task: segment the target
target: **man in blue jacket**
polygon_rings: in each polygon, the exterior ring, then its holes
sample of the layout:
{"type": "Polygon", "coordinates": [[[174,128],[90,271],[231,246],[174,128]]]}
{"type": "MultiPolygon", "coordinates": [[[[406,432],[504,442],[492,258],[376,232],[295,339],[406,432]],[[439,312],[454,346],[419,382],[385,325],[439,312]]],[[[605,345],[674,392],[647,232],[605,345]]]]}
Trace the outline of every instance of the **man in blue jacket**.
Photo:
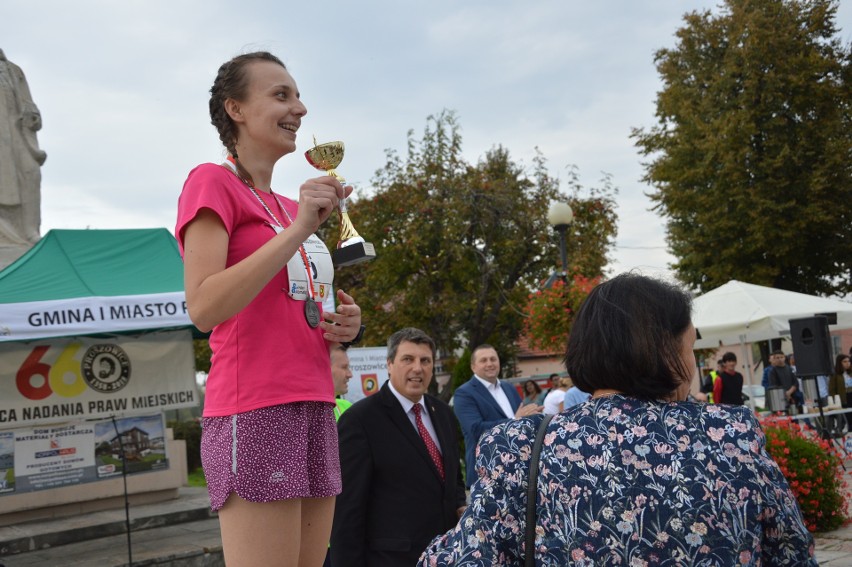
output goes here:
{"type": "Polygon", "coordinates": [[[500,368],[500,361],[495,349],[486,343],[474,348],[471,357],[471,368],[474,375],[470,380],[458,388],[454,395],[453,408],[461,427],[465,442],[466,486],[470,487],[480,475],[474,469],[475,457],[475,449],[481,435],[499,423],[541,412],[543,407],[535,404],[521,405],[521,398],[514,386],[499,380],[500,368]]]}

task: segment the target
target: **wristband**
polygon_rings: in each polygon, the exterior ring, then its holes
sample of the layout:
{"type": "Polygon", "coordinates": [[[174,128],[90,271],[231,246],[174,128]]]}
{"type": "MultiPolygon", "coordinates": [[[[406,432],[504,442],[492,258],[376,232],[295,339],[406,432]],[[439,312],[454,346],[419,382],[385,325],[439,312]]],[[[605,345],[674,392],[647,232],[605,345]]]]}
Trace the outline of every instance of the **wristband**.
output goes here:
{"type": "Polygon", "coordinates": [[[357,344],[362,340],[366,327],[364,324],[361,324],[358,332],[355,338],[350,341],[340,343],[342,347],[347,348],[357,344]]]}

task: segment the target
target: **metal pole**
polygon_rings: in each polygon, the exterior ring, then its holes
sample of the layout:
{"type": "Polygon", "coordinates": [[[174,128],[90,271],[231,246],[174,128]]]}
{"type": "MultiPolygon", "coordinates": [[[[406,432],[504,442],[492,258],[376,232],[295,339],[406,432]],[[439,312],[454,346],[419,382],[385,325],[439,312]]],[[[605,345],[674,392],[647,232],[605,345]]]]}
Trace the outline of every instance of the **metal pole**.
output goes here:
{"type": "Polygon", "coordinates": [[[121,453],[122,465],[122,474],[124,485],[125,518],[126,522],[127,545],[128,559],[128,567],[133,567],[132,553],[131,530],[131,525],[129,509],[129,500],[127,484],[127,467],[126,454],[121,434],[118,429],[114,414],[111,418],[118,441],[121,453]]]}
{"type": "Polygon", "coordinates": [[[746,335],[739,335],[742,356],[743,356],[745,370],[746,374],[744,378],[744,383],[749,385],[749,391],[752,393],[747,404],[753,412],[756,410],[756,404],[753,380],[750,357],[750,349],[747,349],[745,341],[746,339],[746,335]]]}

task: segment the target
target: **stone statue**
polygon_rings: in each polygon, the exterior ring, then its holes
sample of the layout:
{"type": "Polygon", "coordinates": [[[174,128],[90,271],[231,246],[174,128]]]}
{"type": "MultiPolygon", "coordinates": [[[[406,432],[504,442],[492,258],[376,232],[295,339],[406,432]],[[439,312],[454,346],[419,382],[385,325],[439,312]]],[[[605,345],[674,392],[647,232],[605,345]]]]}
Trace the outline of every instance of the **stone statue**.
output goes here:
{"type": "Polygon", "coordinates": [[[41,166],[46,158],[46,153],[39,149],[36,134],[42,125],[39,111],[32,99],[26,79],[20,67],[7,60],[0,48],[0,247],[28,249],[40,239],[40,200],[41,166]]]}

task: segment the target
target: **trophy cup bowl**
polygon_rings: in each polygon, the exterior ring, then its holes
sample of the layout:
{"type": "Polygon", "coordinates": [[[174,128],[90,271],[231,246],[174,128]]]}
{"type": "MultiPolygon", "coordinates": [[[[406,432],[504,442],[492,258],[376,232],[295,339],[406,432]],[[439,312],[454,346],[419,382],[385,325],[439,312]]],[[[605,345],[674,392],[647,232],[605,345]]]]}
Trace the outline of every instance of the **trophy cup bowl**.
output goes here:
{"type": "Polygon", "coordinates": [[[336,141],[318,145],[315,143],[314,147],[305,152],[305,156],[308,162],[315,168],[319,170],[325,171],[330,175],[337,178],[342,182],[345,180],[335,173],[331,174],[342,161],[344,155],[345,147],[343,141],[336,141]]]}
{"type": "MultiPolygon", "coordinates": [[[[341,229],[340,239],[336,249],[332,251],[332,261],[335,267],[341,267],[355,264],[375,258],[375,249],[373,244],[365,242],[355,229],[348,215],[345,197],[339,201],[338,213],[341,229]]],[[[342,162],[345,147],[342,141],[338,141],[319,144],[314,139],[314,147],[307,150],[305,156],[308,162],[317,169],[322,171],[344,183],[345,179],[334,170],[342,162]]]]}

